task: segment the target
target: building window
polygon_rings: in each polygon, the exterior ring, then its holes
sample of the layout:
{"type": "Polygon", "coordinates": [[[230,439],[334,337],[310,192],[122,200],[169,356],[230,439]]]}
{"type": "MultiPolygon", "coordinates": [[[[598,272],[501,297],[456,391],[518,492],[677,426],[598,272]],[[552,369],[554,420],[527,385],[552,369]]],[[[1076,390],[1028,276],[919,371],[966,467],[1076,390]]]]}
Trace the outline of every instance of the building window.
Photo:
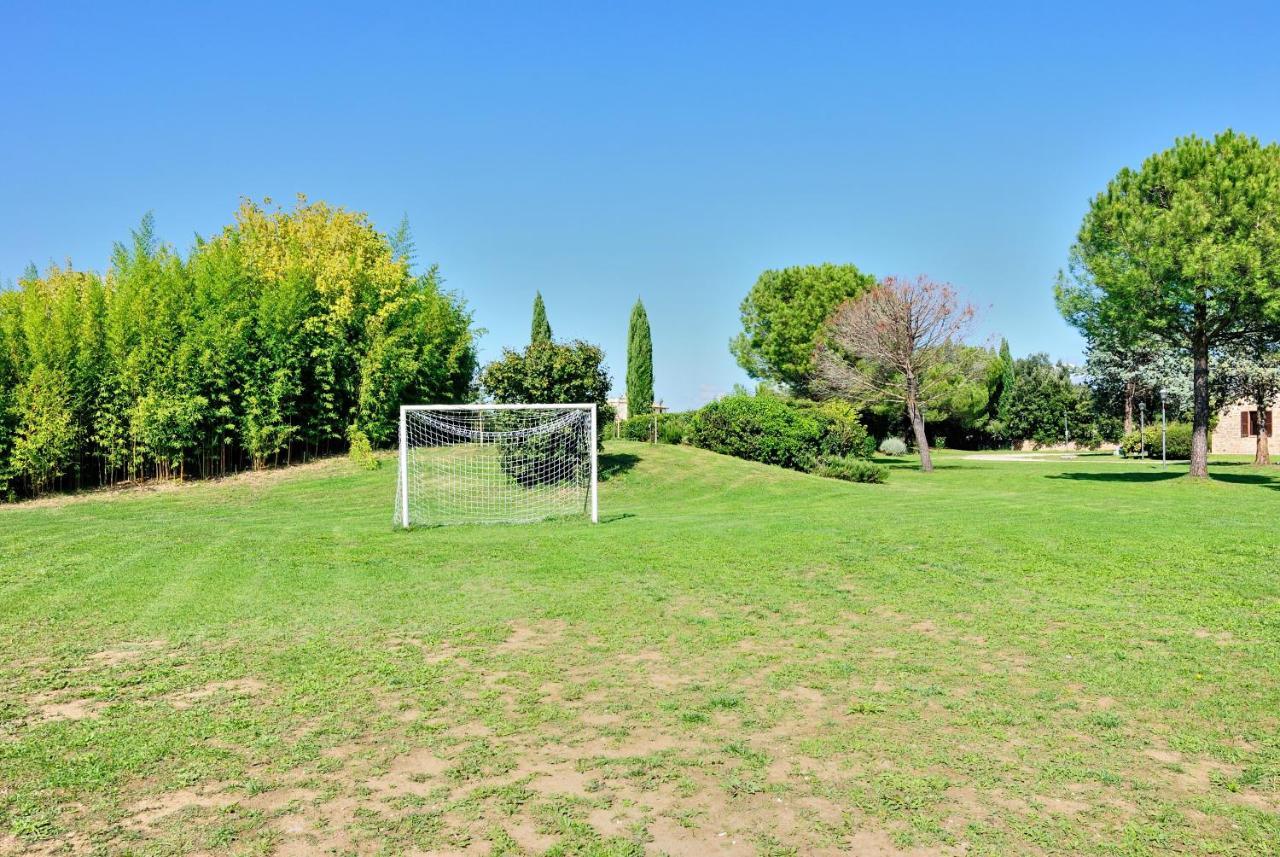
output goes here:
{"type": "MultiPolygon", "coordinates": [[[[1256,437],[1259,432],[1259,411],[1240,411],[1240,423],[1241,437],[1256,437]]],[[[1265,412],[1267,434],[1274,434],[1274,414],[1270,411],[1265,412]]]]}

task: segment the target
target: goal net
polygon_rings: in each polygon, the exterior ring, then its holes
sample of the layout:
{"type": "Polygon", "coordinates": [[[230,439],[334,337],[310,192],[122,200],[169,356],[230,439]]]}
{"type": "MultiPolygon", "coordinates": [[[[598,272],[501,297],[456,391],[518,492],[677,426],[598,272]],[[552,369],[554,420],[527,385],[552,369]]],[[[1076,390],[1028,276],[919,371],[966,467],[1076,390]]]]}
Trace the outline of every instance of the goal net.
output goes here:
{"type": "Polygon", "coordinates": [[[596,494],[596,405],[568,404],[564,405],[425,405],[400,408],[400,450],[395,522],[402,526],[466,523],[523,523],[570,515],[587,515],[598,521],[596,494]]]}

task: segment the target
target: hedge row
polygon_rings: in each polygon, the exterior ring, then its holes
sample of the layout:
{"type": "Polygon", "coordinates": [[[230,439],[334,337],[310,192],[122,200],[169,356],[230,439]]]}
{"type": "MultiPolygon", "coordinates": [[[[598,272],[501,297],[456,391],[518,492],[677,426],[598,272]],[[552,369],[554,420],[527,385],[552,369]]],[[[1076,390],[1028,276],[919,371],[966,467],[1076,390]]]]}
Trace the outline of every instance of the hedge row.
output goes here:
{"type": "Polygon", "coordinates": [[[845,404],[834,402],[819,403],[762,395],[735,394],[713,402],[691,415],[684,438],[694,446],[745,459],[810,472],[821,458],[868,457],[874,449],[874,443],[859,420],[857,410],[845,404]]]}
{"type": "MultiPolygon", "coordinates": [[[[656,415],[657,425],[657,439],[659,443],[676,444],[684,443],[689,421],[693,415],[689,413],[664,413],[656,415]]],[[[636,441],[653,441],[655,414],[633,416],[618,424],[618,436],[624,439],[636,441]]]]}
{"type": "MultiPolygon", "coordinates": [[[[1159,457],[1161,453],[1161,430],[1159,424],[1145,427],[1140,439],[1140,431],[1134,431],[1124,436],[1120,446],[1123,454],[1130,457],[1139,456],[1143,448],[1147,457],[1159,457]]],[[[1167,457],[1171,459],[1189,459],[1191,454],[1192,424],[1183,422],[1175,422],[1167,425],[1167,457]]]]}

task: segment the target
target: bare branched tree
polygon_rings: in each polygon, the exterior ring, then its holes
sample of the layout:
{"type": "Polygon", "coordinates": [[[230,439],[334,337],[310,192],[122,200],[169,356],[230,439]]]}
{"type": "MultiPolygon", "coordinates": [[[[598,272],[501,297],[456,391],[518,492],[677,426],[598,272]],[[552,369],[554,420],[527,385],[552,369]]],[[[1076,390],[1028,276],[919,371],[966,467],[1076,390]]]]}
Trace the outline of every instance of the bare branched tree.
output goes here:
{"type": "Polygon", "coordinates": [[[824,337],[815,354],[815,386],[829,394],[860,402],[896,402],[904,406],[920,453],[922,472],[933,469],[925,428],[924,408],[953,389],[958,380],[980,380],[983,368],[959,346],[976,315],[973,306],[959,303],[953,287],[921,276],[914,280],[889,277],[868,293],[839,305],[827,323],[824,337]]]}

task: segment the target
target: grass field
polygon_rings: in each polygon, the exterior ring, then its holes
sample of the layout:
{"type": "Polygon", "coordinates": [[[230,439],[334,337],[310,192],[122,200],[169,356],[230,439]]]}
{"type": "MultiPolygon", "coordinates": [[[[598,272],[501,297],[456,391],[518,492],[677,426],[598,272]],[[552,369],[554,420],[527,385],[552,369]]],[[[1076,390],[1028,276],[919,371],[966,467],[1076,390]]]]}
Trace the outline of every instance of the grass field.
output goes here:
{"type": "Polygon", "coordinates": [[[1280,854],[1280,473],[1220,462],[1210,484],[1194,484],[1154,465],[1111,461],[981,462],[944,454],[930,478],[897,464],[887,485],[849,485],[682,448],[610,443],[598,527],[576,519],[536,525],[392,530],[393,467],[359,472],[344,460],[227,481],[0,508],[0,852],[139,854],[983,854],[1280,854]]]}

